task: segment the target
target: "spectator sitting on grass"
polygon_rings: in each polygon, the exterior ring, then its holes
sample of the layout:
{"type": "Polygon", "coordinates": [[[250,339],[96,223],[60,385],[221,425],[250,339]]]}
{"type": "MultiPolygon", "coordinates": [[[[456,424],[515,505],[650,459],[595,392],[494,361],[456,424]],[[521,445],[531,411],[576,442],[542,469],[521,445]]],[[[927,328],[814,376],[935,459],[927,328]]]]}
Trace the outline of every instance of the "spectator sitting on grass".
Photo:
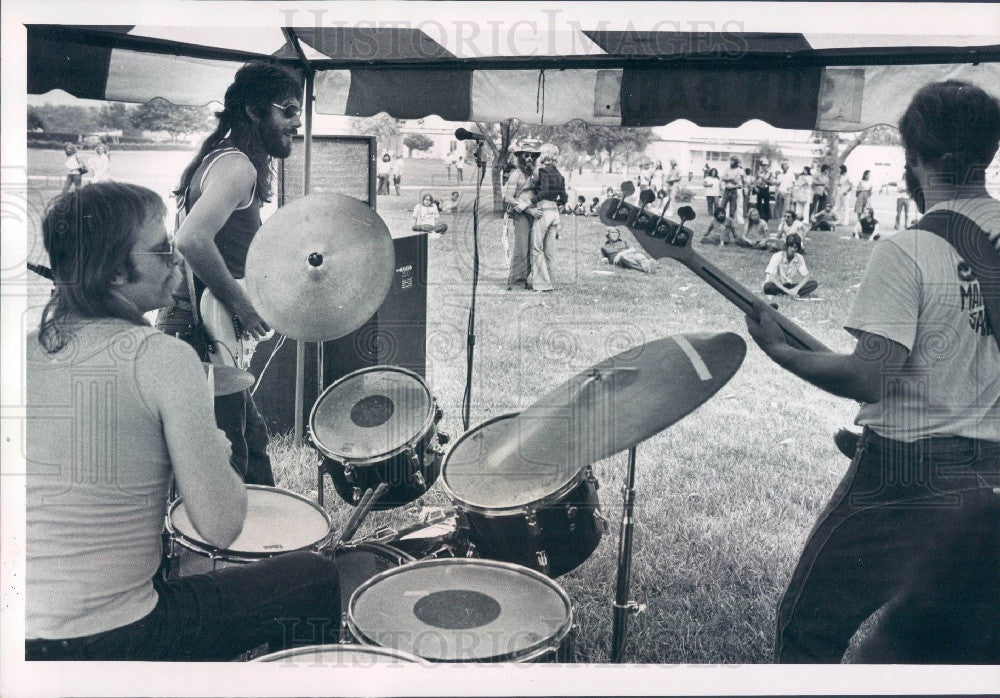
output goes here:
{"type": "Polygon", "coordinates": [[[629,245],[622,239],[619,229],[608,226],[606,230],[606,240],[601,249],[602,254],[609,264],[642,271],[649,273],[654,273],[656,268],[654,260],[635,248],[629,245]]]}
{"type": "Polygon", "coordinates": [[[447,231],[447,225],[438,221],[440,213],[440,209],[437,203],[431,194],[426,193],[422,195],[421,202],[414,207],[412,217],[412,230],[420,232],[426,232],[439,235],[447,231]]]}
{"type": "Polygon", "coordinates": [[[574,215],[581,216],[585,216],[589,215],[589,211],[586,199],[586,197],[582,195],[577,195],[576,204],[573,206],[571,211],[574,215]]]}
{"type": "Polygon", "coordinates": [[[801,236],[796,233],[792,233],[786,238],[784,250],[774,253],[769,261],[765,273],[766,278],[763,288],[765,294],[772,295],[785,295],[795,299],[806,297],[818,287],[818,282],[809,278],[809,274],[803,255],[801,254],[802,246],[801,236]]]}
{"type": "Polygon", "coordinates": [[[768,227],[767,223],[761,219],[760,211],[756,208],[749,208],[747,216],[747,220],[743,227],[743,234],[735,240],[738,246],[754,249],[767,249],[768,227]]]}
{"type": "Polygon", "coordinates": [[[726,242],[735,242],[737,238],[733,221],[726,214],[726,209],[720,206],[715,209],[714,217],[700,242],[704,244],[716,244],[720,246],[724,246],[726,242]]]}
{"type": "Polygon", "coordinates": [[[591,202],[589,206],[589,215],[593,216],[597,216],[601,201],[598,197],[593,197],[591,202]]]}
{"type": "Polygon", "coordinates": [[[862,212],[852,234],[852,238],[869,239],[874,241],[880,238],[879,222],[874,218],[874,211],[872,207],[868,206],[862,212]]]}
{"type": "Polygon", "coordinates": [[[440,209],[442,213],[456,213],[459,208],[460,193],[457,191],[452,191],[449,199],[443,200],[441,203],[440,209]]]}
{"type": "Polygon", "coordinates": [[[832,203],[827,202],[822,208],[812,215],[811,219],[811,230],[828,231],[833,231],[839,222],[839,218],[834,210],[832,203]]]}

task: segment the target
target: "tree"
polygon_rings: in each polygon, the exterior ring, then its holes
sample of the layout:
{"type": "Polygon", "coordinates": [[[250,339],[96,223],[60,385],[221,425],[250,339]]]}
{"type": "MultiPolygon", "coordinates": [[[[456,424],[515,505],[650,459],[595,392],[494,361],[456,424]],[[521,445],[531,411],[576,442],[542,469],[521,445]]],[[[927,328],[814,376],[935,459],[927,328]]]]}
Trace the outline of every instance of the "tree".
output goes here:
{"type": "Polygon", "coordinates": [[[124,104],[120,102],[113,102],[102,106],[97,117],[98,123],[104,130],[120,130],[124,131],[130,129],[132,126],[130,109],[124,104]]]}
{"type": "Polygon", "coordinates": [[[427,151],[433,146],[433,142],[429,137],[424,134],[418,133],[407,135],[403,140],[403,145],[409,149],[409,156],[412,157],[414,151],[427,151]]]}
{"type": "Polygon", "coordinates": [[[610,160],[612,171],[616,160],[621,159],[627,164],[637,161],[655,136],[650,128],[629,128],[591,125],[578,120],[557,126],[531,126],[533,136],[555,144],[562,148],[567,147],[573,151],[599,157],[603,154],[610,160]]]}
{"type": "Polygon", "coordinates": [[[27,129],[30,131],[45,131],[45,124],[43,119],[34,108],[29,107],[27,111],[27,129]]]}
{"type": "Polygon", "coordinates": [[[489,148],[492,154],[491,173],[491,181],[493,193],[493,207],[494,213],[501,213],[503,209],[503,169],[510,157],[515,136],[520,132],[522,122],[512,119],[501,122],[476,122],[477,127],[482,134],[488,137],[485,143],[489,148]]]}
{"type": "Polygon", "coordinates": [[[761,141],[753,155],[755,162],[759,163],[763,160],[768,161],[773,170],[775,165],[783,159],[784,155],[782,149],[777,143],[768,141],[761,141]]]}
{"type": "Polygon", "coordinates": [[[379,151],[396,151],[400,145],[400,133],[403,122],[390,116],[383,112],[376,116],[370,117],[357,117],[352,119],[351,128],[354,133],[365,135],[372,135],[376,137],[376,146],[379,151]]]}
{"type": "Polygon", "coordinates": [[[68,134],[86,134],[100,129],[97,117],[98,111],[97,107],[87,107],[72,105],[43,105],[35,107],[31,110],[42,122],[47,131],[68,134]]]}
{"type": "Polygon", "coordinates": [[[821,147],[820,163],[829,165],[831,183],[828,198],[832,201],[837,201],[840,195],[839,188],[839,170],[853,150],[862,144],[897,145],[902,144],[897,129],[889,125],[879,124],[860,132],[853,136],[849,136],[833,131],[813,131],[813,142],[821,147]]]}
{"type": "Polygon", "coordinates": [[[152,131],[165,131],[175,140],[179,140],[181,136],[209,128],[208,111],[198,107],[185,107],[174,105],[162,99],[155,99],[141,105],[132,111],[129,116],[129,122],[134,128],[152,131]]]}

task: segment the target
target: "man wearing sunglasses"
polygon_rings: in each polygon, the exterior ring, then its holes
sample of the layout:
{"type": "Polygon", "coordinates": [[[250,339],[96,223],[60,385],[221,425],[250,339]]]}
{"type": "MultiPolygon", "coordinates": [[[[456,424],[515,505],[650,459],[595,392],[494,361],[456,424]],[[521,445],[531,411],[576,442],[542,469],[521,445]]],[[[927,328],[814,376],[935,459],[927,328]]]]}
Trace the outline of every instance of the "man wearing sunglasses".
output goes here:
{"type": "MultiPolygon", "coordinates": [[[[157,326],[192,343],[206,361],[203,329],[196,325],[194,311],[206,286],[230,311],[240,329],[254,339],[261,339],[271,330],[237,280],[243,277],[247,250],[261,224],[261,204],[270,201],[272,181],[271,158],[286,158],[291,154],[292,140],[300,125],[302,87],[298,77],[283,67],[265,62],[252,62],[241,67],[225,94],[223,111],[217,113],[218,125],[183,172],[176,193],[179,203],[178,217],[184,217],[176,232],[177,247],[189,270],[188,279],[177,287],[172,305],[161,311],[157,326]]],[[[274,480],[266,450],[268,433],[248,391],[216,397],[215,414],[217,424],[232,442],[232,465],[247,483],[273,486],[274,480]]]]}

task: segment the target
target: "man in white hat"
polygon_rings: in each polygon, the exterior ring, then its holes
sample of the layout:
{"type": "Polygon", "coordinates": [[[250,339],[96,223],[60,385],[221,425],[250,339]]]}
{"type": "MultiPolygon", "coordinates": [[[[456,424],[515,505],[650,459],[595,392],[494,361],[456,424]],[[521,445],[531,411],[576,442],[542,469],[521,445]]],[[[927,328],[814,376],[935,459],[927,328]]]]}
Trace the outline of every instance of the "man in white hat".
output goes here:
{"type": "Polygon", "coordinates": [[[556,159],[560,150],[554,144],[546,143],[540,146],[539,166],[536,177],[537,181],[532,201],[542,214],[534,224],[531,235],[531,271],[529,282],[536,292],[548,292],[553,290],[550,272],[553,262],[553,247],[560,222],[559,207],[567,203],[567,197],[564,179],[556,165],[556,159]]]}

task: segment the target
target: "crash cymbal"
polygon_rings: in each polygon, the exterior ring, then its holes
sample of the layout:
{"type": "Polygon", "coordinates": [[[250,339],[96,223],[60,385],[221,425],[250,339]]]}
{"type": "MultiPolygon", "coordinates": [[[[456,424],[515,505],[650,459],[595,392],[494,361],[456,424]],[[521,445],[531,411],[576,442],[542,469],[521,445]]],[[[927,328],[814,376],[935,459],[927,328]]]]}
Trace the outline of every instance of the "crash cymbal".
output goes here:
{"type": "Polygon", "coordinates": [[[543,477],[555,481],[569,478],[581,468],[637,445],[678,421],[701,405],[731,379],[745,358],[746,344],[740,336],[732,333],[691,333],[676,335],[646,343],[605,360],[575,376],[534,403],[513,419],[508,433],[483,456],[490,473],[516,477],[543,477]]]}
{"type": "Polygon", "coordinates": [[[318,342],[339,338],[357,329],[373,316],[387,295],[391,285],[395,262],[393,241],[385,223],[367,204],[348,196],[331,193],[313,193],[296,199],[281,207],[265,221],[254,237],[246,258],[245,277],[248,294],[261,316],[278,332],[293,339],[318,342]]]}
{"type": "Polygon", "coordinates": [[[248,389],[254,385],[256,379],[251,373],[232,366],[202,362],[207,376],[210,366],[212,367],[213,387],[215,396],[221,396],[241,392],[248,389]]]}

